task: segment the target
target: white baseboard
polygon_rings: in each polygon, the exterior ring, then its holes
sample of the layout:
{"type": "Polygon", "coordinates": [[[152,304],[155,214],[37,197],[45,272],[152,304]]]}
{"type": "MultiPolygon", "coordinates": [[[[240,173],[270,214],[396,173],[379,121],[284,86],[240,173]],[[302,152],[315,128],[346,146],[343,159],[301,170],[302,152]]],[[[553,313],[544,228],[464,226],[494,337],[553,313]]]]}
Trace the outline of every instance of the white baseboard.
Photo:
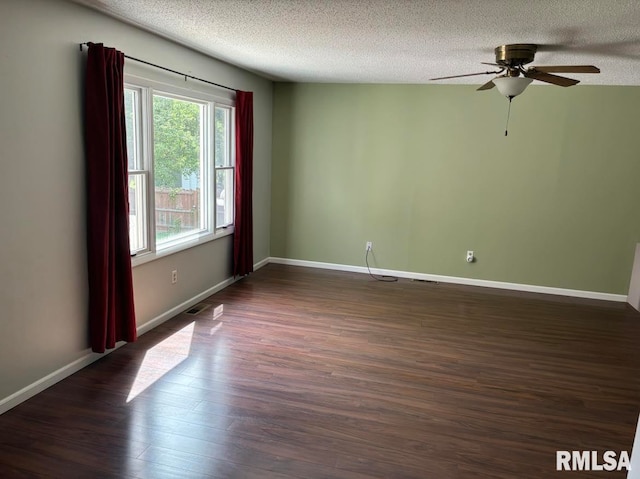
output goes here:
{"type": "MultiPolygon", "coordinates": [[[[372,274],[394,276],[402,278],[457,284],[539,293],[584,298],[620,302],[627,302],[627,296],[616,294],[551,287],[514,283],[467,278],[402,271],[375,268],[371,268],[372,274]]],[[[353,272],[368,274],[367,267],[339,264],[275,257],[271,257],[268,262],[272,263],[353,272]]]]}
{"type": "Polygon", "coordinates": [[[138,335],[141,335],[153,329],[163,323],[195,305],[210,296],[220,291],[233,283],[237,280],[233,278],[229,278],[193,297],[181,303],[167,311],[145,323],[137,328],[138,335]]]}
{"type": "MultiPolygon", "coordinates": [[[[64,366],[7,397],[0,401],[0,415],[39,393],[97,360],[105,356],[104,354],[89,352],[84,356],[64,366]]],[[[118,342],[114,350],[125,344],[125,342],[118,342]]]]}
{"type": "Polygon", "coordinates": [[[270,257],[267,257],[257,263],[254,264],[254,271],[255,271],[267,265],[270,261],[270,257]]]}
{"type": "MultiPolygon", "coordinates": [[[[105,353],[92,353],[89,348],[85,355],[40,379],[9,396],[0,400],[0,414],[5,412],[87,366],[127,343],[122,341],[117,343],[115,348],[105,353]]],[[[238,279],[231,277],[223,281],[154,318],[137,327],[138,336],[142,335],[219,291],[234,283],[238,279]]],[[[254,270],[258,270],[269,263],[270,258],[268,256],[254,265],[254,270]]]]}
{"type": "MultiPolygon", "coordinates": [[[[373,273],[379,275],[390,275],[403,278],[443,282],[468,285],[567,296],[621,302],[627,302],[627,296],[623,295],[521,284],[427,274],[421,273],[372,268],[373,273]]],[[[5,412],[99,359],[106,355],[87,350],[86,354],[78,359],[62,367],[7,397],[0,400],[0,414],[5,412]]],[[[140,336],[235,282],[236,278],[229,278],[223,281],[141,325],[137,328],[137,332],[140,336]]],[[[272,263],[362,273],[368,273],[367,267],[274,257],[268,257],[254,264],[254,271],[259,269],[270,263],[272,263]]],[[[107,354],[124,345],[126,342],[119,342],[113,350],[107,352],[107,354]]]]}
{"type": "MultiPolygon", "coordinates": [[[[104,353],[92,353],[89,348],[85,355],[40,379],[9,396],[0,400],[0,414],[5,412],[71,375],[126,344],[126,342],[122,341],[117,343],[115,348],[104,353]]],[[[142,335],[212,295],[220,291],[236,281],[234,278],[229,278],[212,287],[137,327],[138,336],[142,335]]],[[[255,265],[254,270],[268,264],[268,258],[255,265]]]]}

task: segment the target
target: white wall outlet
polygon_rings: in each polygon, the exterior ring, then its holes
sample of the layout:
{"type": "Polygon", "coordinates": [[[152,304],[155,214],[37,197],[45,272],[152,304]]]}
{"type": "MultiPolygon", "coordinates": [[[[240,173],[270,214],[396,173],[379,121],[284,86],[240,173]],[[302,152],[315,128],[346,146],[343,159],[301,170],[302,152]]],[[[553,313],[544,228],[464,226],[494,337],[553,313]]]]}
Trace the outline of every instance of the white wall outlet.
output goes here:
{"type": "Polygon", "coordinates": [[[366,244],[365,251],[371,251],[372,249],[372,244],[374,244],[370,241],[367,241],[366,244]]]}
{"type": "Polygon", "coordinates": [[[475,258],[474,255],[474,251],[468,249],[466,257],[466,261],[469,263],[473,262],[475,258]]]}
{"type": "Polygon", "coordinates": [[[178,281],[178,270],[173,270],[171,273],[171,282],[172,284],[176,284],[178,281]]]}

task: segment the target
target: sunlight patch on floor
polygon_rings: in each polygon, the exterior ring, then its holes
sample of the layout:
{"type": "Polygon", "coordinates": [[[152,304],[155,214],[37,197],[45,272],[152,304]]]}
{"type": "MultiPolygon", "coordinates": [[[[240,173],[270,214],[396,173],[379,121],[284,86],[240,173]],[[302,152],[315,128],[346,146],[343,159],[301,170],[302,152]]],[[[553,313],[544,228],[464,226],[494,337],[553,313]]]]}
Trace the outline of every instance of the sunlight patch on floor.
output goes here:
{"type": "Polygon", "coordinates": [[[220,322],[213,327],[211,329],[209,333],[210,336],[213,336],[222,325],[224,323],[220,322]]]}
{"type": "Polygon", "coordinates": [[[189,356],[193,334],[194,332],[195,322],[193,322],[183,328],[159,343],[147,351],[132,386],[126,402],[129,402],[157,381],[165,374],[177,366],[189,356]]]}

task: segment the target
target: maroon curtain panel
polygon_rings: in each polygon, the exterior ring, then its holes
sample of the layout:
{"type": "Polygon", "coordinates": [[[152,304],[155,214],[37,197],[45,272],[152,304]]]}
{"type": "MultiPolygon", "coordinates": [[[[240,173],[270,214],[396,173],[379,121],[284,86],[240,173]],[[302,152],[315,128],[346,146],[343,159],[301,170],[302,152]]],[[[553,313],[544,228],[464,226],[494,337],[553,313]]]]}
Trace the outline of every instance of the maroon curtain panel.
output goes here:
{"type": "Polygon", "coordinates": [[[235,131],[236,139],[235,205],[233,264],[233,276],[243,276],[253,272],[253,215],[252,211],[253,169],[253,92],[236,91],[236,100],[235,131]]]}
{"type": "Polygon", "coordinates": [[[114,49],[106,48],[101,44],[89,44],[86,71],[85,96],[85,144],[87,187],[87,240],[89,295],[89,322],[90,344],[93,351],[101,353],[108,349],[114,348],[117,341],[135,341],[137,336],[134,303],[129,237],[128,169],[124,105],[124,54],[114,49]]]}

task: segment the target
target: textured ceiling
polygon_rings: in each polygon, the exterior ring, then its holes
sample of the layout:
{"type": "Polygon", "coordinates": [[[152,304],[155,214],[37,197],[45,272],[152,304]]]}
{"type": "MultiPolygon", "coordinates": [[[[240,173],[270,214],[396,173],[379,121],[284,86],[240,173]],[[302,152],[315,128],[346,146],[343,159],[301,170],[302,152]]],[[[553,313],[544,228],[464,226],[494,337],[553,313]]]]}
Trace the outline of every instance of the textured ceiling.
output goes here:
{"type": "MultiPolygon", "coordinates": [[[[490,70],[479,62],[494,62],[494,47],[508,43],[534,43],[540,46],[533,65],[592,64],[601,68],[602,74],[570,74],[584,84],[640,85],[640,0],[303,0],[74,0],[215,57],[273,79],[303,82],[426,83],[428,78],[490,70]]],[[[446,83],[484,83],[489,76],[450,80],[446,83]]]]}

